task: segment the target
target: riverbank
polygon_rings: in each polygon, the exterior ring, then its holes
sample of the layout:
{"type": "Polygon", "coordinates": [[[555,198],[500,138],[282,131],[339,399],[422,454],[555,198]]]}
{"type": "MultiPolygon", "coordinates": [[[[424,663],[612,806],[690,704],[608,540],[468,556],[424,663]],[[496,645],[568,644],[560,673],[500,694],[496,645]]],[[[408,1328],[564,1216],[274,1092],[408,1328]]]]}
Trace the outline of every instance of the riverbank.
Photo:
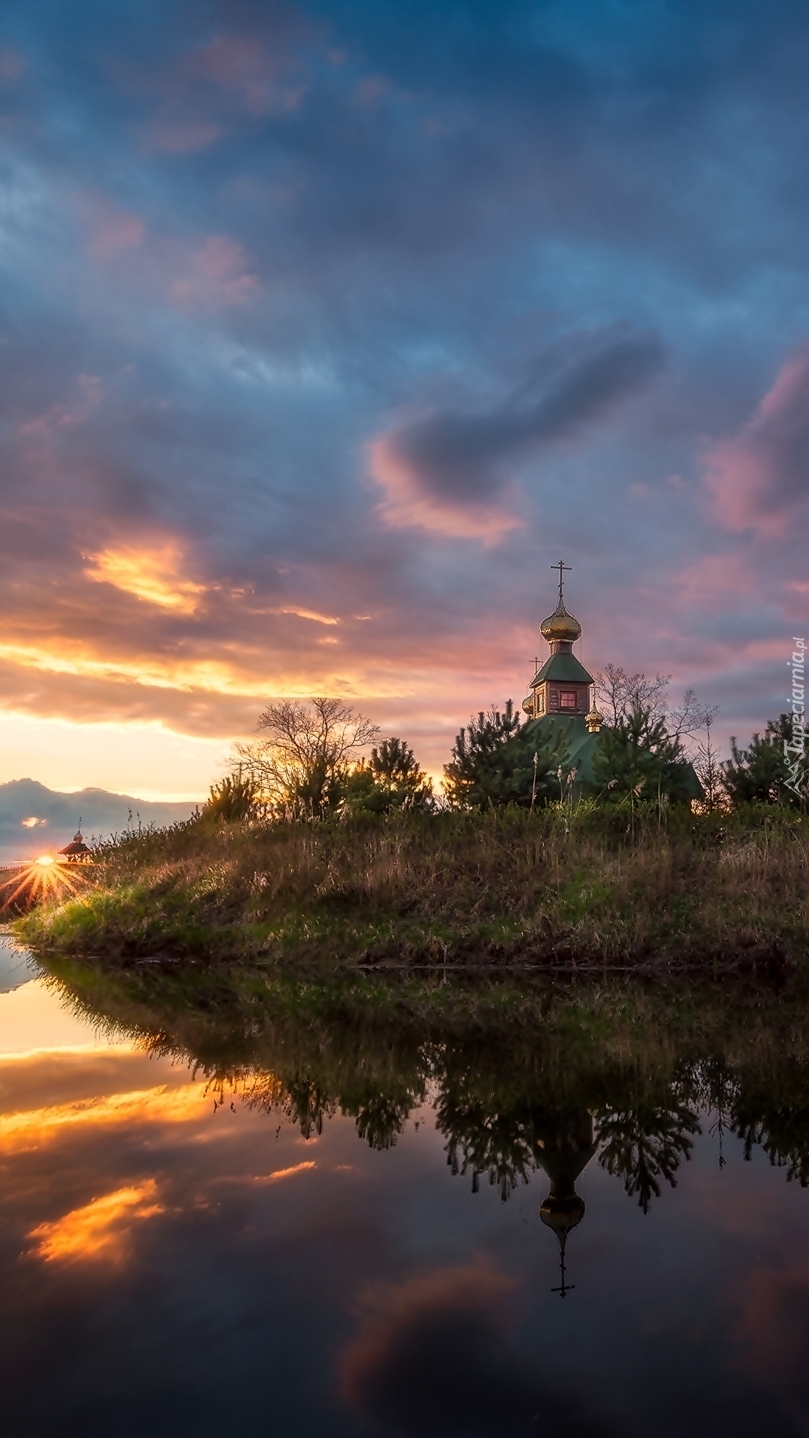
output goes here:
{"type": "Polygon", "coordinates": [[[50,899],[16,922],[16,933],[41,953],[103,956],[115,963],[154,957],[239,961],[304,970],[326,967],[412,967],[745,968],[782,969],[809,958],[809,841],[803,817],[765,809],[729,816],[666,812],[651,806],[633,811],[547,809],[533,815],[517,810],[431,816],[412,814],[314,825],[186,824],[168,830],[128,836],[97,851],[74,897],[50,899]]]}

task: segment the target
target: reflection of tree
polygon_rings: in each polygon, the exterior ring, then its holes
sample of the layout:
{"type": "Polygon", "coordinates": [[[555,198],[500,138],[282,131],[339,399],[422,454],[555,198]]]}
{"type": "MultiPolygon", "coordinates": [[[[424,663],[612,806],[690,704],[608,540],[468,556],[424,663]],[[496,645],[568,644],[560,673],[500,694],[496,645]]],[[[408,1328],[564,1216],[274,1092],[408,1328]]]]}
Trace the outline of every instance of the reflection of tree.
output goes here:
{"type": "Polygon", "coordinates": [[[644,1212],[691,1154],[699,1110],[709,1111],[712,1131],[738,1134],[748,1155],[759,1145],[790,1180],[809,1186],[809,1041],[806,1031],[809,977],[798,973],[784,989],[757,983],[711,985],[690,978],[679,986],[581,985],[454,977],[451,985],[428,979],[328,975],[305,981],[232,967],[132,966],[73,958],[61,966],[49,959],[62,1000],[114,1036],[131,1035],[151,1053],[186,1059],[222,1099],[226,1091],[257,1107],[289,1117],[307,1138],[321,1132],[325,1119],[339,1112],[354,1118],[360,1138],[375,1148],[391,1147],[430,1085],[450,1167],[478,1184],[484,1174],[505,1199],[542,1164],[553,1185],[587,1146],[583,1115],[595,1115],[603,1167],[621,1180],[644,1212]]]}
{"type": "Polygon", "coordinates": [[[282,1113],[299,1127],[305,1140],[322,1133],[324,1119],[338,1112],[355,1118],[358,1135],[373,1149],[383,1150],[394,1146],[411,1112],[423,1098],[423,1084],[419,1078],[408,1084],[404,1078],[398,1083],[392,1077],[386,1086],[363,1083],[347,1084],[345,1092],[336,1092],[308,1076],[297,1074],[282,1081],[271,1074],[257,1074],[249,1085],[244,1085],[244,1097],[249,1106],[282,1113]]]}
{"type": "Polygon", "coordinates": [[[797,1181],[801,1187],[809,1187],[809,1063],[799,1061],[791,1064],[786,1082],[786,1075],[770,1074],[766,1083],[757,1075],[750,1081],[737,1084],[732,1113],[732,1129],[743,1142],[745,1159],[750,1160],[754,1146],[760,1146],[775,1167],[785,1168],[787,1181],[797,1181]]]}
{"type": "MultiPolygon", "coordinates": [[[[355,1117],[358,1136],[367,1142],[372,1149],[383,1150],[394,1146],[403,1129],[416,1100],[416,1096],[411,1092],[392,1094],[383,1090],[367,1095],[356,1109],[350,1110],[355,1117]]],[[[350,1111],[343,1103],[343,1112],[350,1111]]]]}
{"type": "Polygon", "coordinates": [[[754,1146],[760,1146],[768,1156],[773,1167],[786,1168],[787,1181],[797,1180],[802,1188],[809,1186],[809,1125],[807,1113],[796,1116],[792,1114],[780,1114],[772,1116],[767,1122],[750,1121],[744,1116],[737,1116],[734,1121],[734,1130],[743,1141],[745,1159],[750,1160],[754,1146]]]}
{"type": "Polygon", "coordinates": [[[661,1180],[665,1180],[672,1188],[676,1186],[676,1174],[681,1161],[690,1159],[694,1135],[701,1131],[698,1118],[691,1108],[672,1091],[670,1103],[656,1106],[642,1099],[635,1107],[611,1110],[598,1119],[598,1137],[602,1146],[598,1162],[613,1176],[623,1178],[627,1195],[638,1196],[639,1205],[646,1214],[652,1199],[661,1196],[661,1180]]]}
{"type": "Polygon", "coordinates": [[[299,1126],[302,1137],[307,1140],[322,1133],[324,1118],[331,1117],[337,1107],[334,1095],[325,1090],[316,1082],[304,1076],[295,1075],[286,1079],[283,1083],[270,1074],[257,1074],[253,1082],[245,1092],[245,1098],[249,1107],[279,1112],[299,1126]]]}
{"type": "Polygon", "coordinates": [[[488,1107],[483,1101],[470,1102],[451,1090],[440,1093],[436,1108],[436,1126],[447,1138],[447,1161],[454,1175],[472,1173],[472,1191],[477,1193],[481,1174],[488,1174],[489,1183],[499,1188],[501,1200],[505,1202],[521,1180],[528,1184],[530,1173],[537,1167],[533,1152],[533,1126],[521,1116],[488,1107]]]}

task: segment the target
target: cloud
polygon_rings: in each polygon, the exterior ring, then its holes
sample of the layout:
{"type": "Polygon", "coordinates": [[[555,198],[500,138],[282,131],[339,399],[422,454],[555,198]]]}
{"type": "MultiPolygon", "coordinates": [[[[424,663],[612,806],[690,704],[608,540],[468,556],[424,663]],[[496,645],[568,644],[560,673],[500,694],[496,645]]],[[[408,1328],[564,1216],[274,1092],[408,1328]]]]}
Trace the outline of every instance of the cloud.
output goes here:
{"type": "Polygon", "coordinates": [[[358,1336],[346,1346],[340,1360],[340,1395],[369,1421],[398,1436],[483,1438],[525,1428],[540,1435],[563,1430],[577,1438],[606,1433],[606,1428],[583,1413],[580,1399],[563,1399],[553,1392],[547,1377],[509,1345],[506,1335],[513,1316],[516,1281],[487,1262],[437,1270],[364,1295],[358,1336]]]}
{"type": "Polygon", "coordinates": [[[185,273],[171,284],[169,292],[172,299],[183,308],[241,305],[245,304],[257,294],[261,286],[257,275],[251,271],[250,263],[242,246],[226,235],[211,235],[202,246],[188,255],[185,264],[185,273]]]}
{"type": "Polygon", "coordinates": [[[705,478],[719,521],[729,530],[752,530],[763,536],[777,537],[786,534],[792,516],[809,495],[809,347],[797,350],[783,365],[773,385],[735,437],[714,446],[705,457],[705,478]]]}
{"type": "Polygon", "coordinates": [[[145,548],[106,549],[100,553],[86,555],[85,575],[91,580],[110,585],[150,604],[192,613],[199,602],[199,596],[205,593],[205,586],[182,577],[183,553],[178,543],[159,543],[145,548]]]}
{"type": "Polygon", "coordinates": [[[220,33],[189,58],[188,65],[189,73],[211,81],[225,90],[233,92],[252,116],[262,116],[273,110],[296,109],[306,89],[302,81],[292,82],[282,74],[290,65],[290,59],[282,52],[272,57],[258,37],[220,33]]]}
{"type": "Polygon", "coordinates": [[[47,1262],[66,1262],[102,1260],[118,1266],[128,1258],[131,1251],[134,1225],[164,1213],[163,1206],[154,1201],[158,1189],[153,1179],[137,1185],[120,1188],[67,1213],[59,1219],[38,1225],[28,1235],[29,1240],[35,1240],[34,1254],[47,1262]]]}
{"type": "Polygon", "coordinates": [[[95,192],[88,192],[77,197],[76,204],[87,238],[88,248],[93,259],[110,260],[124,252],[142,246],[145,233],[145,224],[141,217],[117,204],[106,196],[95,192]]]}
{"type": "Polygon", "coordinates": [[[666,352],[658,335],[645,335],[608,341],[573,359],[537,396],[535,383],[523,387],[519,394],[498,407],[480,414],[439,409],[405,424],[371,444],[371,473],[386,493],[380,512],[387,523],[396,526],[416,526],[455,536],[476,537],[492,543],[521,522],[507,505],[515,465],[551,445],[577,438],[586,427],[605,418],[615,406],[644,387],[661,370],[666,352]]]}

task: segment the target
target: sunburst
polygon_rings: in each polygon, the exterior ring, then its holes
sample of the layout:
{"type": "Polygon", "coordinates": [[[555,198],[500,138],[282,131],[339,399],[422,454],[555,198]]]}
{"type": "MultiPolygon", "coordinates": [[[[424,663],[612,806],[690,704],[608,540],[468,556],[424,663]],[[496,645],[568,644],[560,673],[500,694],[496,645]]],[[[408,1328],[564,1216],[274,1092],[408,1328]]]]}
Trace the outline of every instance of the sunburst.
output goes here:
{"type": "Polygon", "coordinates": [[[9,908],[18,899],[27,901],[29,906],[49,898],[74,895],[86,878],[77,865],[69,863],[54,854],[43,854],[21,869],[15,871],[11,878],[0,884],[0,896],[6,890],[10,890],[0,904],[0,912],[9,908]]]}

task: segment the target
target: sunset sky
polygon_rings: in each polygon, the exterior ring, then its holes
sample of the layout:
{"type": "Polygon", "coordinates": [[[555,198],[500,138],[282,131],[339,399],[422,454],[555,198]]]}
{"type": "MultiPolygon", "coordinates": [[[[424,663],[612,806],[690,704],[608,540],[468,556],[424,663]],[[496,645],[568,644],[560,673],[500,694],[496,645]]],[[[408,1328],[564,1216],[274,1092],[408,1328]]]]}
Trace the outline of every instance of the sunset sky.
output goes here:
{"type": "Polygon", "coordinates": [[[150,797],[199,796],[219,773],[231,740],[249,732],[267,699],[325,693],[347,697],[438,771],[471,710],[526,693],[541,620],[555,605],[554,561],[572,565],[566,597],[583,626],[582,661],[666,673],[721,709],[720,728],[744,737],[785,708],[792,635],[805,635],[809,571],[809,11],[773,0],[553,0],[549,3],[324,0],[304,5],[228,0],[5,0],[0,37],[0,366],[0,781],[29,775],[59,789],[93,784],[150,797]]]}

